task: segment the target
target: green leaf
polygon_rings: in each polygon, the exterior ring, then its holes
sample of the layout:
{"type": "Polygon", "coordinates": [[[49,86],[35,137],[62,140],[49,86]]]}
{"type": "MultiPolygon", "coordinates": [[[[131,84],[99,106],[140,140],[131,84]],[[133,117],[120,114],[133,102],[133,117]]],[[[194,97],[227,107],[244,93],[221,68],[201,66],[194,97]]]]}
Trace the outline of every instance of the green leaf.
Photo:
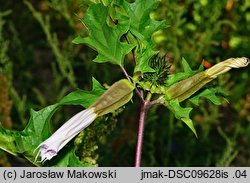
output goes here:
{"type": "Polygon", "coordinates": [[[137,63],[134,70],[135,73],[138,72],[144,73],[149,72],[155,72],[155,70],[150,67],[148,63],[149,59],[155,54],[157,53],[150,48],[148,48],[141,51],[143,52],[139,54],[137,53],[136,59],[137,63]]]}
{"type": "Polygon", "coordinates": [[[84,163],[80,161],[78,157],[77,157],[75,153],[75,149],[74,142],[69,142],[59,153],[59,154],[50,161],[46,162],[45,166],[62,167],[66,167],[64,166],[71,167],[88,167],[93,166],[92,164],[88,163],[84,163]]]}
{"type": "Polygon", "coordinates": [[[124,8],[128,15],[130,19],[130,30],[135,36],[139,38],[143,38],[143,40],[151,44],[152,42],[151,38],[153,33],[160,29],[165,28],[166,26],[164,21],[156,21],[150,18],[150,13],[158,6],[159,0],[136,0],[136,1],[132,3],[128,3],[128,2],[123,0],[119,0],[119,5],[120,5],[124,8]]]}
{"type": "Polygon", "coordinates": [[[184,73],[192,73],[193,72],[191,68],[185,58],[182,58],[182,66],[184,70],[184,73]]]}
{"type": "Polygon", "coordinates": [[[202,65],[197,69],[199,70],[192,70],[188,63],[185,59],[186,58],[182,58],[182,65],[184,72],[180,72],[173,74],[169,75],[169,76],[166,82],[166,86],[168,87],[177,82],[188,78],[194,75],[195,74],[200,72],[203,71],[203,67],[202,65]]]}
{"type": "Polygon", "coordinates": [[[84,18],[84,22],[87,27],[89,31],[88,37],[83,38],[79,36],[73,40],[73,43],[78,44],[84,43],[95,49],[98,53],[98,54],[94,61],[97,62],[110,62],[114,64],[123,65],[124,56],[130,52],[134,46],[120,41],[122,35],[128,32],[129,28],[129,20],[125,17],[121,15],[117,15],[117,24],[113,26],[108,25],[109,16],[109,12],[108,8],[101,4],[93,4],[88,10],[84,18]]]}
{"type": "MultiPolygon", "coordinates": [[[[50,135],[49,127],[49,123],[50,119],[56,110],[58,106],[58,104],[54,104],[54,105],[49,106],[37,112],[33,110],[31,110],[31,116],[29,121],[26,127],[23,131],[14,131],[6,130],[2,128],[0,128],[0,134],[1,140],[4,136],[6,141],[1,141],[0,148],[12,154],[16,155],[20,153],[21,154],[32,163],[34,162],[35,157],[34,151],[37,146],[50,135]]],[[[38,165],[39,167],[39,164],[35,164],[38,165]]]]}
{"type": "Polygon", "coordinates": [[[94,78],[92,78],[93,86],[93,87],[91,91],[87,91],[81,90],[79,89],[73,92],[72,92],[66,96],[62,99],[61,99],[59,103],[63,105],[81,105],[86,108],[87,108],[99,98],[105,91],[105,90],[99,82],[94,78]],[[88,100],[85,99],[87,98],[88,100]]]}
{"type": "Polygon", "coordinates": [[[107,6],[111,4],[113,0],[101,0],[101,1],[105,7],[106,6],[107,6]]]}
{"type": "Polygon", "coordinates": [[[44,108],[38,111],[31,110],[30,114],[31,116],[27,125],[23,132],[29,134],[34,134],[32,133],[40,134],[44,136],[45,136],[45,139],[49,134],[49,129],[45,129],[45,127],[47,127],[50,120],[52,116],[59,106],[58,104],[54,104],[44,108]]]}
{"type": "Polygon", "coordinates": [[[9,153],[13,155],[17,156],[17,149],[15,143],[15,131],[7,130],[6,130],[1,127],[0,128],[0,148],[9,153]]]}
{"type": "Polygon", "coordinates": [[[216,105],[221,105],[221,101],[219,99],[215,94],[215,92],[209,89],[206,89],[204,90],[198,94],[191,98],[189,100],[196,105],[199,105],[199,101],[200,97],[204,97],[208,99],[213,103],[216,105]]]}
{"type": "Polygon", "coordinates": [[[130,29],[129,27],[130,32],[133,36],[129,36],[129,40],[137,45],[136,50],[135,48],[136,66],[133,72],[139,72],[143,73],[150,72],[155,72],[148,64],[149,59],[158,52],[153,51],[154,45],[152,39],[152,37],[153,33],[160,29],[165,28],[166,26],[164,21],[156,21],[152,19],[151,20],[150,13],[158,6],[159,0],[136,0],[136,1],[132,3],[127,3],[129,2],[123,0],[119,0],[118,3],[125,11],[130,20],[130,29]]]}
{"type": "Polygon", "coordinates": [[[167,106],[174,114],[176,118],[183,121],[191,130],[195,135],[197,138],[197,134],[193,124],[193,121],[191,120],[189,115],[192,109],[193,108],[182,108],[179,103],[177,99],[176,100],[172,100],[168,102],[167,106]]]}
{"type": "MultiPolygon", "coordinates": [[[[15,131],[7,130],[1,127],[0,128],[0,148],[14,155],[22,154],[28,160],[38,166],[41,166],[41,164],[34,162],[37,151],[34,152],[38,145],[45,140],[52,134],[50,130],[50,124],[51,118],[58,108],[63,105],[69,105],[69,104],[86,106],[87,107],[95,101],[105,91],[103,87],[93,78],[93,87],[92,91],[79,91],[73,92],[69,94],[65,97],[58,103],[49,106],[42,109],[38,111],[31,110],[31,116],[28,123],[26,127],[23,131],[15,131]]],[[[70,145],[63,148],[62,152],[60,151],[58,155],[54,160],[49,162],[44,165],[48,166],[89,166],[89,164],[84,164],[80,162],[78,158],[75,154],[74,145],[70,145]]]]}

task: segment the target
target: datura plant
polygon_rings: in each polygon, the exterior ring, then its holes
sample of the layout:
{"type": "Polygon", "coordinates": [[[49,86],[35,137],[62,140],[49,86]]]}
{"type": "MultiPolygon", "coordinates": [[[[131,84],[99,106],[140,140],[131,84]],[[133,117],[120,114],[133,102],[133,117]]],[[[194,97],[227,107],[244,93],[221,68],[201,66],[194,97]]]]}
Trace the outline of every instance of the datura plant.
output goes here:
{"type": "Polygon", "coordinates": [[[184,122],[192,131],[197,136],[193,123],[189,116],[192,108],[187,108],[180,106],[180,102],[188,100],[198,106],[200,97],[205,97],[218,106],[221,102],[216,96],[217,90],[208,86],[203,87],[208,83],[215,79],[220,75],[234,68],[246,67],[250,61],[246,57],[236,58],[230,58],[204,70],[202,66],[197,70],[192,70],[186,60],[182,58],[182,64],[184,72],[170,74],[169,70],[171,66],[167,58],[156,50],[151,36],[158,30],[166,28],[165,22],[153,20],[149,15],[157,6],[160,0],[137,0],[133,3],[129,3],[125,0],[107,0],[103,1],[95,1],[91,4],[82,21],[88,32],[88,37],[77,36],[72,43],[79,44],[86,44],[95,50],[99,55],[92,61],[102,63],[109,62],[119,67],[124,74],[124,78],[116,82],[107,89],[104,89],[99,82],[93,78],[93,86],[91,91],[84,91],[79,89],[69,94],[56,103],[38,111],[31,110],[31,116],[24,130],[20,131],[8,130],[0,126],[0,148],[15,156],[23,156],[37,166],[93,166],[93,164],[80,161],[75,152],[78,143],[71,143],[77,135],[91,124],[94,120],[103,115],[113,112],[131,101],[133,96],[137,96],[141,102],[141,107],[139,115],[138,132],[135,159],[135,167],[140,166],[144,129],[144,123],[148,109],[153,105],[158,104],[166,106],[174,114],[176,118],[184,122]],[[53,133],[50,132],[50,125],[53,114],[64,105],[81,105],[84,109],[72,117],[53,133]],[[125,64],[131,64],[125,55],[131,54],[133,58],[134,70],[133,75],[129,75],[125,68],[125,64]]]}

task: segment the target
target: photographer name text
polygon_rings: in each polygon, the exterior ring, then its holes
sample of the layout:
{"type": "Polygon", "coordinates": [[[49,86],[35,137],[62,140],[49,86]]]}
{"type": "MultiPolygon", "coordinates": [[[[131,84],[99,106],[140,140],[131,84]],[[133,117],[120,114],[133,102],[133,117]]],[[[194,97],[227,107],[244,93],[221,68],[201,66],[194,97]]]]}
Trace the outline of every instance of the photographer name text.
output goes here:
{"type": "Polygon", "coordinates": [[[90,179],[115,179],[117,178],[117,174],[116,170],[99,171],[95,171],[77,170],[71,170],[72,169],[66,171],[54,171],[50,170],[46,171],[29,171],[23,170],[21,174],[18,176],[22,179],[30,179],[39,178],[37,179],[44,178],[50,178],[55,179],[62,178],[66,178],[73,179],[71,178],[90,179]]]}

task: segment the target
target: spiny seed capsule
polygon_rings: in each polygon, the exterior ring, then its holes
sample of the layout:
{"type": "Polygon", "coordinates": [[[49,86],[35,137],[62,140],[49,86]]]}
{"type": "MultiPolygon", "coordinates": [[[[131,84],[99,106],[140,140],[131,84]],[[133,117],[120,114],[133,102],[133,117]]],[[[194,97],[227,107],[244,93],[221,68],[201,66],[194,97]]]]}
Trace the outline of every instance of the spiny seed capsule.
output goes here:
{"type": "Polygon", "coordinates": [[[154,55],[149,61],[149,66],[155,70],[155,72],[149,73],[145,73],[144,76],[144,80],[152,83],[152,85],[161,86],[159,85],[164,85],[169,74],[169,70],[171,66],[171,65],[168,60],[166,56],[167,55],[161,56],[158,54],[156,55],[154,55]]]}

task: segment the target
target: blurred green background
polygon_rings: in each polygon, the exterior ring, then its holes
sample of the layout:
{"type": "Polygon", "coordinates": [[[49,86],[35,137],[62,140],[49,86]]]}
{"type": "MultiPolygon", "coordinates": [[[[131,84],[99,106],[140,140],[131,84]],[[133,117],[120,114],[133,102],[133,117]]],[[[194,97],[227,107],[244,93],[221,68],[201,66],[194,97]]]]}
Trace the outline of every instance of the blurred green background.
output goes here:
{"type": "MultiPolygon", "coordinates": [[[[109,64],[99,64],[92,62],[96,55],[95,51],[84,45],[75,45],[71,43],[72,39],[78,35],[87,35],[87,31],[81,21],[90,2],[85,0],[32,0],[28,1],[0,0],[0,120],[3,126],[8,129],[23,130],[29,118],[29,110],[32,108],[36,110],[57,102],[66,94],[78,88],[91,90],[91,78],[95,77],[101,84],[111,84],[120,78],[124,77],[119,67],[109,64]]],[[[250,166],[250,82],[249,75],[250,67],[234,70],[219,77],[212,85],[220,85],[228,96],[228,102],[223,100],[223,105],[217,106],[205,100],[201,100],[201,105],[192,111],[192,115],[199,138],[195,138],[191,131],[181,122],[176,120],[172,114],[165,108],[160,106],[153,107],[149,112],[146,123],[142,162],[142,166],[250,166]]],[[[183,56],[193,68],[197,68],[203,61],[208,66],[231,57],[239,57],[244,56],[250,58],[250,0],[200,0],[162,0],[159,7],[151,15],[154,19],[165,20],[169,27],[154,34],[153,37],[158,49],[167,54],[175,72],[181,71],[180,62],[183,56]]],[[[126,108],[108,116],[99,119],[79,136],[87,136],[77,152],[81,160],[91,162],[100,166],[133,166],[135,149],[139,102],[135,98],[132,104],[126,105],[126,108]]],[[[53,116],[53,130],[78,111],[80,107],[64,107],[53,116]]],[[[0,166],[33,166],[23,159],[14,157],[0,150],[0,166]]],[[[132,65],[127,65],[128,73],[133,74],[132,65]]],[[[181,105],[191,105],[189,102],[181,105]]]]}

